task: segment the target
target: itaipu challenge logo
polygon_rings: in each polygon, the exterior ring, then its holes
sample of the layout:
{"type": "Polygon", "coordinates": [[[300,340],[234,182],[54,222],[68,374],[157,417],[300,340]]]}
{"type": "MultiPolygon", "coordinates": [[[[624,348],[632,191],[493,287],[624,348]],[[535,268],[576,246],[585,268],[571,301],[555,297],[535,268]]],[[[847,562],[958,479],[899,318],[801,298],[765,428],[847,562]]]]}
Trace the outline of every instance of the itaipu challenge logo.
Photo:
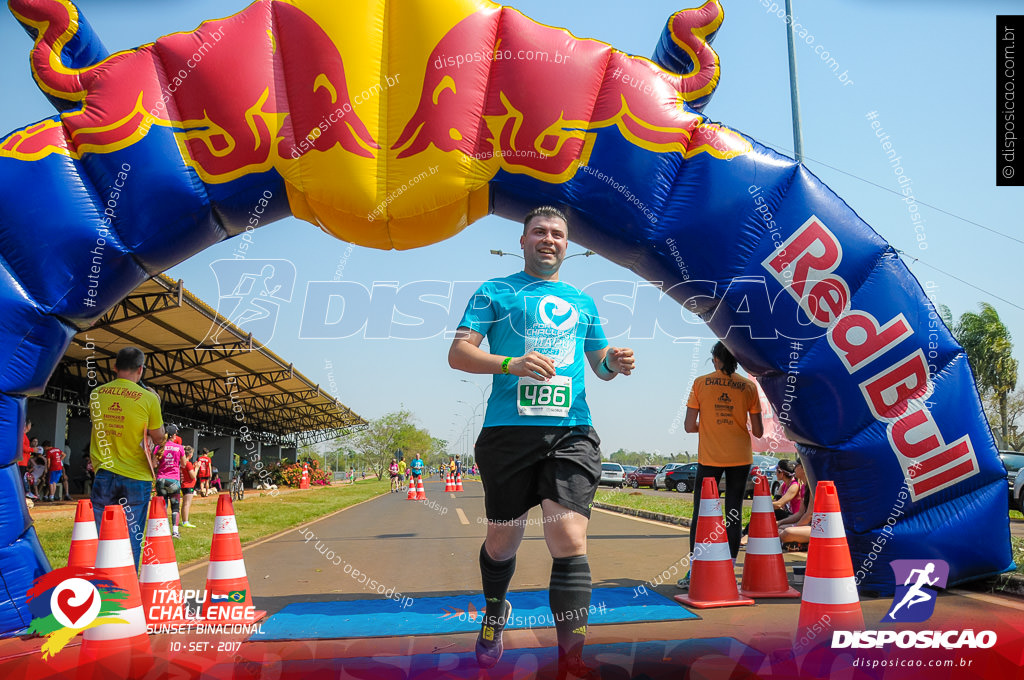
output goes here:
{"type": "Polygon", "coordinates": [[[48,638],[41,648],[43,660],[55,655],[79,633],[89,628],[108,623],[129,623],[117,615],[126,610],[122,603],[129,593],[108,579],[97,575],[94,570],[77,567],[65,567],[45,574],[35,579],[33,586],[27,593],[27,606],[33,617],[27,632],[37,634],[48,638]]]}

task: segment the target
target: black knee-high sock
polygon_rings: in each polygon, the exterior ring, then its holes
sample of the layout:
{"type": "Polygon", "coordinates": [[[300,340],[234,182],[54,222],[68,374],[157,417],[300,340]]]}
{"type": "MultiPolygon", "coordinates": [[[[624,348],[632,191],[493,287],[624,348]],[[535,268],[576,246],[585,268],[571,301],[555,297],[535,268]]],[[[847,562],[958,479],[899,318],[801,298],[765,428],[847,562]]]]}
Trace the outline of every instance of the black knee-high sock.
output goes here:
{"type": "Polygon", "coordinates": [[[483,592],[486,600],[486,616],[490,618],[496,618],[504,615],[504,603],[508,588],[515,570],[516,560],[515,556],[505,561],[499,562],[492,559],[486,550],[485,545],[481,545],[479,561],[481,572],[483,592]]]}
{"type": "Polygon", "coordinates": [[[560,655],[580,655],[585,638],[592,590],[591,572],[586,554],[567,558],[554,558],[552,568],[549,592],[549,602],[555,621],[560,655]]]}

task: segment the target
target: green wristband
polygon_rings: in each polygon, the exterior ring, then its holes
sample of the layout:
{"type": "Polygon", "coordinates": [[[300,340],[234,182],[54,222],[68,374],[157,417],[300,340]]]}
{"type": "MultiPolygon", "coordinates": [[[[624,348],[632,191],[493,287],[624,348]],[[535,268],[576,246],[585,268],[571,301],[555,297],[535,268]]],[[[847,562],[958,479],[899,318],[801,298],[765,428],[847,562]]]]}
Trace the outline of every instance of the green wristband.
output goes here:
{"type": "Polygon", "coordinates": [[[503,361],[501,365],[501,372],[506,375],[509,374],[509,365],[512,357],[506,357],[503,361]]]}

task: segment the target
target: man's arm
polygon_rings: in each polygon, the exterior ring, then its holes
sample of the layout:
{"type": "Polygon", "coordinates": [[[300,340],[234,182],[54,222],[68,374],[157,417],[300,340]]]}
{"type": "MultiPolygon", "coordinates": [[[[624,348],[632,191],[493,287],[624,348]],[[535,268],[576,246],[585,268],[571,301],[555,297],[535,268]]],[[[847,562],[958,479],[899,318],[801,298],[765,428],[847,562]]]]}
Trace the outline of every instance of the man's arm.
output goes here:
{"type": "Polygon", "coordinates": [[[684,420],[684,431],[688,433],[699,433],[699,421],[698,423],[699,410],[688,406],[684,420]]]}
{"type": "Polygon", "coordinates": [[[476,374],[501,374],[504,360],[509,358],[508,373],[521,377],[529,377],[542,380],[555,376],[556,372],[553,361],[547,356],[534,351],[523,356],[510,358],[504,356],[491,354],[480,348],[484,335],[465,327],[459,327],[449,351],[449,365],[454,369],[476,374]]]}
{"type": "Polygon", "coordinates": [[[587,358],[595,374],[601,379],[607,381],[611,380],[619,373],[630,375],[635,366],[635,362],[633,350],[626,348],[609,347],[586,352],[587,358]]]}

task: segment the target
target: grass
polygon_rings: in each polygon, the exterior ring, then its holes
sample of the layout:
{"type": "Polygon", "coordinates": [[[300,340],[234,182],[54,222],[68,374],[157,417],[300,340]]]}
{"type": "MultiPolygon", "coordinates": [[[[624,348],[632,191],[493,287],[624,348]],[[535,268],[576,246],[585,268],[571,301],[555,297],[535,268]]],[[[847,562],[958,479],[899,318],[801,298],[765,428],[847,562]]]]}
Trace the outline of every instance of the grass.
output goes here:
{"type": "MultiPolygon", "coordinates": [[[[243,500],[233,503],[242,546],[258,539],[293,527],[388,492],[389,480],[368,479],[352,485],[336,485],[315,488],[305,491],[283,488],[277,496],[271,496],[269,492],[248,490],[243,500]]],[[[181,528],[182,539],[173,542],[179,566],[209,558],[213,524],[216,514],[217,496],[195,498],[191,506],[190,520],[197,528],[181,528]]],[[[34,524],[44,550],[53,568],[66,565],[74,516],[74,506],[70,505],[52,509],[44,505],[33,510],[34,524]]]]}
{"type": "MultiPolygon", "coordinates": [[[[656,495],[642,494],[628,489],[620,490],[608,490],[602,489],[597,492],[595,500],[607,504],[659,513],[677,517],[692,518],[693,509],[692,494],[668,493],[664,495],[656,495]]],[[[745,525],[750,520],[750,508],[744,507],[743,512],[743,521],[745,525]]]]}

